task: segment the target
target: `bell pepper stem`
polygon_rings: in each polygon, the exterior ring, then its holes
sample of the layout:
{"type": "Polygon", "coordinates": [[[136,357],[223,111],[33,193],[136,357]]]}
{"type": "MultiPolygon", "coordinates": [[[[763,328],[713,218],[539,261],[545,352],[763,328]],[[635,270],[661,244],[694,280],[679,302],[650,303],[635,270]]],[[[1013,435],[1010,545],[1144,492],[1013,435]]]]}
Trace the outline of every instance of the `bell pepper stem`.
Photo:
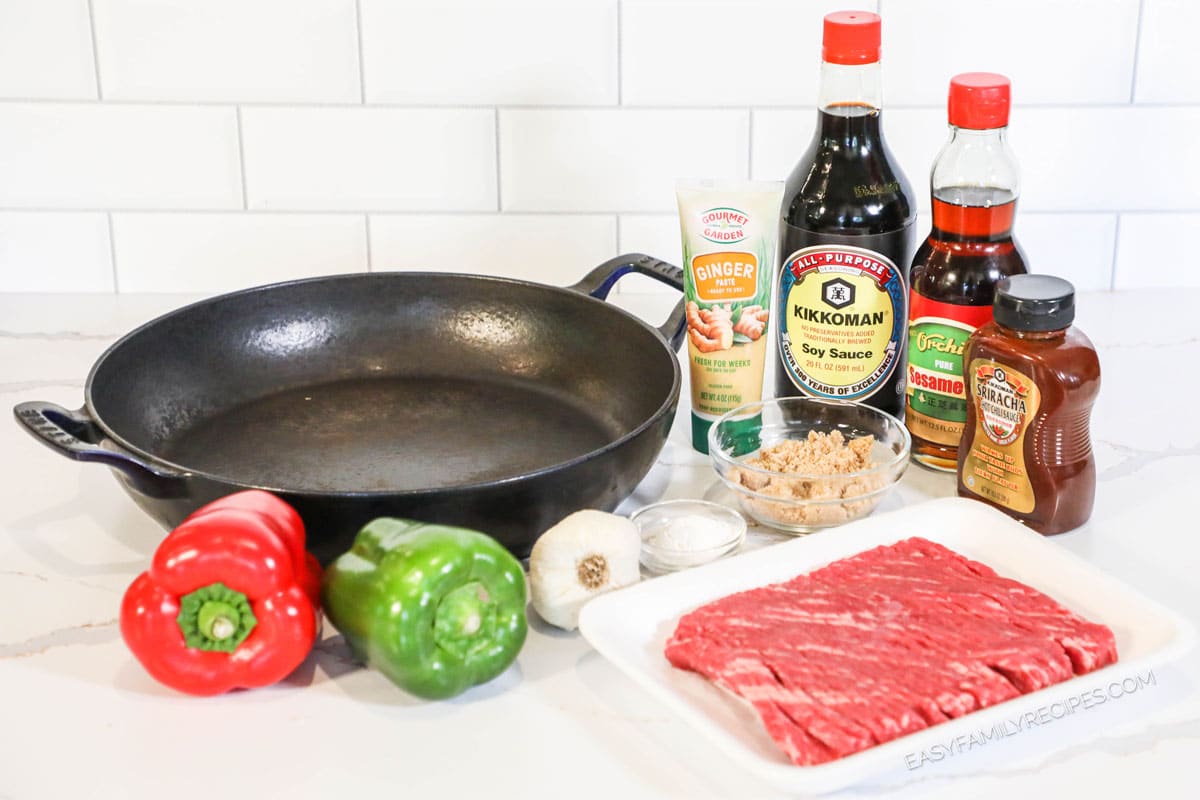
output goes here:
{"type": "Polygon", "coordinates": [[[180,598],[180,611],[176,621],[189,648],[232,653],[249,635],[257,623],[247,596],[218,582],[197,589],[180,598]]]}
{"type": "Polygon", "coordinates": [[[226,640],[236,633],[240,618],[238,611],[233,605],[221,601],[211,600],[203,603],[199,609],[197,621],[200,632],[208,638],[217,641],[226,640]]]}
{"type": "Polygon", "coordinates": [[[434,639],[438,646],[448,651],[464,656],[481,646],[485,646],[495,626],[496,605],[482,583],[473,581],[456,588],[445,595],[438,606],[434,622],[434,639]]]}

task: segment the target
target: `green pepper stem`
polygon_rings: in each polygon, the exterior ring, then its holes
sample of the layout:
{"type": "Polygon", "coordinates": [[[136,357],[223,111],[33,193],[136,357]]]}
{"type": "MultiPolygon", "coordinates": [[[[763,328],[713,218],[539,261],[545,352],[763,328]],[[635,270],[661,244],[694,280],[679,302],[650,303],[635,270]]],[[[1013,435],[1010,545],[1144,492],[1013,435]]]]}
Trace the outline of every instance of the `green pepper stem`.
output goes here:
{"type": "Polygon", "coordinates": [[[232,589],[219,582],[196,589],[180,598],[180,611],[176,620],[188,647],[210,651],[233,652],[248,636],[257,623],[246,594],[232,589]]]}
{"type": "Polygon", "coordinates": [[[199,609],[197,622],[200,632],[209,639],[220,641],[230,638],[237,630],[240,617],[236,608],[228,603],[214,600],[210,600],[203,603],[199,609]]]}
{"type": "Polygon", "coordinates": [[[482,583],[475,581],[460,586],[446,594],[438,605],[434,621],[434,640],[440,648],[461,657],[465,657],[486,642],[496,624],[496,605],[482,583]]]}

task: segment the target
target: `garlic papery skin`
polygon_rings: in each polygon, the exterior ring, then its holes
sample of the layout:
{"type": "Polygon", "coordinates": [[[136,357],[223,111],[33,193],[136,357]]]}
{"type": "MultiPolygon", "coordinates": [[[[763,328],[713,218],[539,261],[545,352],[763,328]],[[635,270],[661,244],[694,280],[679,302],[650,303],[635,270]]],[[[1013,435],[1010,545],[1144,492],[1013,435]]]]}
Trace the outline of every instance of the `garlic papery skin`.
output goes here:
{"type": "Polygon", "coordinates": [[[549,529],[537,539],[531,554],[529,571],[532,604],[537,613],[549,624],[567,630],[577,629],[580,610],[587,601],[600,594],[635,583],[640,579],[639,560],[641,538],[636,526],[625,517],[596,510],[584,510],[573,513],[549,529]]]}

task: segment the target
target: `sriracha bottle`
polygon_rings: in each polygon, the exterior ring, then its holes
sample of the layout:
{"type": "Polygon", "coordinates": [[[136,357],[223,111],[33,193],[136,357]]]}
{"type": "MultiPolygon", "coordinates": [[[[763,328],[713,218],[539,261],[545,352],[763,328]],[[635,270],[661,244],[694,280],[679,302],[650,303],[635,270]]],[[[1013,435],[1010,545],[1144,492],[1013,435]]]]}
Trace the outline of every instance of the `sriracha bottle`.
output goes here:
{"type": "Polygon", "coordinates": [[[1075,316],[1075,290],[1068,281],[1048,275],[1019,275],[1001,280],[995,288],[994,319],[970,335],[965,351],[968,411],[958,458],[958,494],[990,504],[1044,535],[1055,534],[1081,526],[1091,516],[1096,488],[1096,466],[1090,438],[1090,413],[1099,391],[1101,376],[1099,358],[1089,338],[1072,324],[1075,316]]]}
{"type": "Polygon", "coordinates": [[[1027,273],[1025,257],[1011,232],[1019,187],[1018,167],[1006,140],[1010,101],[1010,82],[1002,74],[966,73],[951,79],[948,108],[950,138],[936,159],[931,174],[933,223],[931,232],[918,249],[911,268],[905,422],[912,436],[912,459],[926,466],[945,471],[956,470],[959,444],[967,417],[963,349],[971,332],[991,320],[994,291],[1001,278],[1027,273]]]}
{"type": "Polygon", "coordinates": [[[915,214],[911,187],[884,142],[881,125],[880,16],[866,11],[840,11],[825,16],[817,130],[810,145],[787,180],[782,207],[780,250],[782,257],[776,283],[778,303],[776,396],[800,395],[862,401],[899,417],[903,402],[903,342],[907,321],[907,267],[912,249],[915,214]]]}

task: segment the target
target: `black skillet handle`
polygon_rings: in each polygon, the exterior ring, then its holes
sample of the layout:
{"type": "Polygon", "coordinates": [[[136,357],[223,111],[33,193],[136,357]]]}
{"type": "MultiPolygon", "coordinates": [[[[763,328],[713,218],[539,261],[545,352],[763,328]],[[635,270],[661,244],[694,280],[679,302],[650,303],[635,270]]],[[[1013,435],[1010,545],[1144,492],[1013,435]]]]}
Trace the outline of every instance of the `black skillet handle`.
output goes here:
{"type": "MultiPolygon", "coordinates": [[[[677,267],[648,255],[635,253],[621,255],[598,266],[570,289],[604,300],[618,280],[629,273],[634,272],[653,278],[682,292],[684,288],[683,271],[677,267]]],[[[685,301],[680,300],[665,323],[658,328],[663,338],[667,340],[673,350],[678,350],[682,343],[686,328],[685,301]]]]}
{"type": "Polygon", "coordinates": [[[130,453],[100,446],[102,435],[86,409],[72,411],[52,403],[41,401],[31,401],[17,404],[13,410],[17,421],[37,439],[59,453],[73,460],[100,463],[122,472],[138,490],[151,497],[166,498],[183,496],[186,474],[150,464],[130,453]]]}

